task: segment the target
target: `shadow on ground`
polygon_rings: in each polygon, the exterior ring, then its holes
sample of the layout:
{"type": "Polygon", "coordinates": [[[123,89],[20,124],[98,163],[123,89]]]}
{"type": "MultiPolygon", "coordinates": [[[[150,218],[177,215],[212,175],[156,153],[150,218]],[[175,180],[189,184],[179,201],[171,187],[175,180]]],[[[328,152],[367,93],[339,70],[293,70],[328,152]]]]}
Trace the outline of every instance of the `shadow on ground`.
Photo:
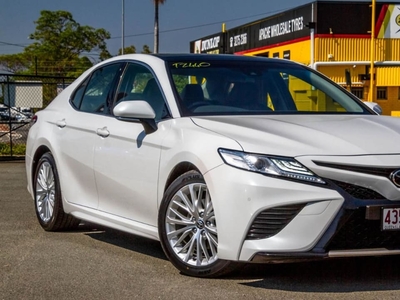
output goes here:
{"type": "MultiPolygon", "coordinates": [[[[228,276],[221,278],[221,280],[233,280],[244,286],[262,289],[310,293],[339,293],[400,290],[400,256],[388,256],[386,257],[370,257],[337,259],[299,263],[269,264],[244,264],[239,270],[228,276]]],[[[159,242],[90,223],[81,223],[77,230],[96,240],[159,259],[167,260],[159,242]]]]}
{"type": "Polygon", "coordinates": [[[159,242],[117,230],[107,228],[103,226],[90,223],[81,223],[76,231],[79,232],[84,232],[88,236],[96,240],[117,246],[128,250],[133,251],[160,259],[167,260],[159,242]]]}

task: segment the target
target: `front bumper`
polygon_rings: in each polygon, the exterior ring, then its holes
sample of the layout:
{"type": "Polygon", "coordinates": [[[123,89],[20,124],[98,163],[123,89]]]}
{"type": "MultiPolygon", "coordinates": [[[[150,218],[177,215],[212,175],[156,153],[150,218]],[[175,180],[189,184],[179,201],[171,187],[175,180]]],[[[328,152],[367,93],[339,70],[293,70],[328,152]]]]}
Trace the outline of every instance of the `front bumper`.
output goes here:
{"type": "Polygon", "coordinates": [[[233,168],[224,164],[212,170],[204,175],[212,199],[218,227],[218,255],[220,259],[250,261],[257,252],[303,252],[311,250],[329,226],[342,206],[344,199],[338,192],[325,186],[310,185],[266,176],[233,168]],[[278,233],[270,238],[251,240],[246,239],[254,219],[262,212],[277,207],[291,206],[304,203],[305,207],[278,233]]]}
{"type": "MultiPolygon", "coordinates": [[[[324,167],[318,167],[318,175],[328,180],[328,185],[314,185],[266,176],[223,165],[212,170],[204,175],[212,198],[218,226],[218,254],[221,259],[257,262],[271,262],[305,260],[338,257],[382,255],[400,255],[400,231],[382,232],[380,228],[381,221],[379,212],[382,207],[395,206],[400,208],[400,189],[396,188],[387,178],[374,178],[386,189],[379,189],[377,193],[365,187],[360,187],[364,199],[357,199],[361,195],[348,190],[352,178],[356,178],[356,182],[363,182],[362,178],[367,178],[366,182],[371,182],[374,176],[339,170],[326,169],[326,174],[333,175],[331,180],[325,176],[324,167]],[[268,217],[278,209],[294,208],[299,204],[300,208],[288,222],[271,235],[252,237],[252,226],[263,213],[268,217]],[[347,182],[342,184],[337,180],[345,178],[347,182]],[[385,199],[389,195],[391,200],[385,199]]],[[[387,161],[394,165],[400,166],[400,156],[391,156],[387,161]]],[[[301,162],[312,169],[311,160],[307,158],[301,162]]],[[[261,223],[266,220],[261,218],[261,223]]]]}
{"type": "MultiPolygon", "coordinates": [[[[315,246],[311,250],[304,252],[286,252],[288,253],[266,251],[256,253],[251,259],[252,262],[287,262],[303,260],[311,260],[328,258],[371,256],[400,255],[400,231],[381,231],[381,209],[384,207],[393,207],[393,202],[383,200],[379,201],[368,201],[364,204],[360,202],[357,208],[352,207],[354,200],[348,199],[344,204],[329,227],[315,246]]],[[[396,202],[395,206],[400,208],[400,203],[396,202]]]]}
{"type": "Polygon", "coordinates": [[[295,262],[299,262],[324,259],[329,258],[344,258],[353,257],[376,256],[400,255],[400,249],[376,248],[371,249],[364,249],[342,250],[335,250],[321,253],[315,252],[293,253],[277,253],[259,252],[252,258],[251,262],[256,263],[272,263],[295,262]]]}

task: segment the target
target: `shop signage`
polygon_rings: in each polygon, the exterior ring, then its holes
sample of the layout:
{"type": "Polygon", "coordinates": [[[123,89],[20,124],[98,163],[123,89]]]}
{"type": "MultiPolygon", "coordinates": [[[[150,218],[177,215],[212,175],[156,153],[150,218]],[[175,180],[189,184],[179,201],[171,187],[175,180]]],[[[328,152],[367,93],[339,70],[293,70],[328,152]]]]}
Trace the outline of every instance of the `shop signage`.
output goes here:
{"type": "Polygon", "coordinates": [[[304,29],[303,16],[301,16],[301,17],[286,21],[270,26],[264,27],[260,29],[259,30],[259,41],[283,35],[293,32],[298,31],[300,31],[304,29]]]}
{"type": "Polygon", "coordinates": [[[400,4],[394,5],[396,4],[387,4],[382,7],[378,20],[377,25],[379,29],[378,34],[378,38],[400,38],[400,4]]]}
{"type": "Polygon", "coordinates": [[[191,42],[191,52],[194,53],[219,53],[222,41],[222,37],[220,34],[216,35],[215,35],[203,38],[202,39],[191,42]]]}
{"type": "Polygon", "coordinates": [[[312,7],[310,3],[292,10],[267,18],[239,27],[228,30],[228,53],[233,53],[249,49],[261,47],[277,43],[284,42],[288,40],[308,36],[309,34],[309,30],[306,26],[311,20],[311,15],[312,7]]]}

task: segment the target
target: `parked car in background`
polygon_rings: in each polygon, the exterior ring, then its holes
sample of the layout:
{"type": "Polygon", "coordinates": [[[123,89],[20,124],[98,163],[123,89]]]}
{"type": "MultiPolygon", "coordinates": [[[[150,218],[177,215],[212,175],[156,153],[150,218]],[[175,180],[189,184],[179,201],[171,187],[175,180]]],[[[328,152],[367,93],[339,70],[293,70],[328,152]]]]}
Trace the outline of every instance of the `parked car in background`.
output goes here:
{"type": "Polygon", "coordinates": [[[67,88],[46,108],[34,115],[27,142],[26,165],[29,191],[34,201],[38,221],[45,230],[54,231],[74,228],[82,219],[160,241],[167,258],[184,274],[201,277],[213,277],[225,274],[235,269],[238,263],[288,261],[372,255],[400,255],[400,119],[380,116],[354,96],[319,73],[305,66],[285,60],[227,55],[151,55],[135,54],[116,57],[92,67],[67,88]]]}
{"type": "Polygon", "coordinates": [[[27,116],[25,117],[29,119],[33,116],[33,112],[32,108],[26,107],[21,107],[19,111],[20,111],[20,113],[24,115],[25,116],[27,116]]]}
{"type": "Polygon", "coordinates": [[[4,117],[7,113],[8,115],[8,108],[6,106],[0,105],[0,121],[3,120],[4,117]]]}
{"type": "Polygon", "coordinates": [[[1,106],[0,109],[0,120],[8,121],[25,122],[30,122],[31,119],[33,115],[32,110],[31,108],[21,108],[13,107],[1,106]]]}

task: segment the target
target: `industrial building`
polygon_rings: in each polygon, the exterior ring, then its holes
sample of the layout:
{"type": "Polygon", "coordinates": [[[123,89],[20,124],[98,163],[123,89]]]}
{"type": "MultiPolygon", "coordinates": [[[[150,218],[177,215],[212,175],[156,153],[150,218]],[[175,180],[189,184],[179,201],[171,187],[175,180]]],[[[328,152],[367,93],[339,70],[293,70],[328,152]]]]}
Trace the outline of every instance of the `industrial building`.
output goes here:
{"type": "Polygon", "coordinates": [[[382,108],[385,115],[400,116],[400,3],[367,1],[363,2],[323,1],[316,1],[278,14],[230,29],[195,40],[190,43],[190,51],[194,53],[223,53],[241,55],[260,56],[289,59],[309,66],[314,68],[345,87],[362,100],[377,102],[382,108]]]}

